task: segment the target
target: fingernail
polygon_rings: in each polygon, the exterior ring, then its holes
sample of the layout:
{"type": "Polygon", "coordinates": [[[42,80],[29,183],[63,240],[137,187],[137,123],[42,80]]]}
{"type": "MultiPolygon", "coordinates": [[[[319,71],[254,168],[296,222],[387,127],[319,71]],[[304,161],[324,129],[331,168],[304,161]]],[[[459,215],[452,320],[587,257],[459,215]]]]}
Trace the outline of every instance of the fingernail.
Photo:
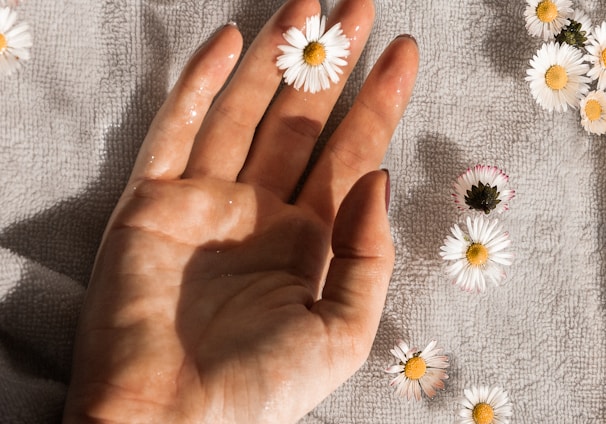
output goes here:
{"type": "Polygon", "coordinates": [[[382,171],[385,172],[387,179],[386,177],[385,190],[385,203],[386,211],[390,210],[389,209],[391,195],[390,178],[390,174],[388,169],[383,168],[382,171]]]}
{"type": "Polygon", "coordinates": [[[396,37],[397,38],[404,38],[412,40],[416,45],[418,45],[417,41],[414,36],[413,36],[409,34],[401,34],[396,37]]]}
{"type": "Polygon", "coordinates": [[[196,48],[192,54],[192,56],[196,56],[208,43],[210,39],[217,36],[224,28],[228,27],[232,27],[238,29],[238,27],[235,21],[229,21],[222,27],[217,27],[208,39],[204,41],[196,48]]]}

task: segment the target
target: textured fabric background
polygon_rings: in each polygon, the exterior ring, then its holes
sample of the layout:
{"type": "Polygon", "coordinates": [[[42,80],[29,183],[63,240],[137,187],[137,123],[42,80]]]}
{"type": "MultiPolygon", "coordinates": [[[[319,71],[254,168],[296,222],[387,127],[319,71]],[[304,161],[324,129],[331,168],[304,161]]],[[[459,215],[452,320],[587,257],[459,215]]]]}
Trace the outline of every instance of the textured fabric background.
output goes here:
{"type": "MultiPolygon", "coordinates": [[[[606,137],[590,137],[582,130],[576,113],[548,114],[537,107],[524,80],[527,63],[541,43],[526,34],[522,0],[376,0],[376,28],[327,130],[341,119],[381,50],[400,32],[416,36],[422,56],[416,91],[384,161],[392,176],[391,218],[397,249],[397,261],[378,337],[368,361],[352,379],[303,419],[302,423],[453,423],[457,398],[472,384],[499,384],[509,392],[514,411],[513,423],[602,423],[606,421],[606,255],[606,137]],[[451,226],[460,218],[448,195],[456,176],[475,163],[499,165],[507,171],[518,194],[502,219],[513,240],[516,257],[506,285],[477,296],[463,292],[446,281],[438,251],[451,226]],[[395,397],[383,370],[392,360],[389,349],[399,337],[421,346],[436,337],[452,360],[446,389],[433,400],[413,404],[395,397]]],[[[35,41],[31,59],[20,74],[0,81],[0,421],[10,423],[46,423],[59,422],[69,374],[72,339],[87,280],[104,224],[118,197],[151,119],[191,52],[219,26],[232,19],[239,23],[247,45],[283,0],[29,0],[19,8],[20,18],[30,23],[35,41]]],[[[575,1],[596,23],[606,19],[606,4],[600,0],[575,1]]],[[[322,1],[325,12],[334,6],[333,0],[322,1]]]]}

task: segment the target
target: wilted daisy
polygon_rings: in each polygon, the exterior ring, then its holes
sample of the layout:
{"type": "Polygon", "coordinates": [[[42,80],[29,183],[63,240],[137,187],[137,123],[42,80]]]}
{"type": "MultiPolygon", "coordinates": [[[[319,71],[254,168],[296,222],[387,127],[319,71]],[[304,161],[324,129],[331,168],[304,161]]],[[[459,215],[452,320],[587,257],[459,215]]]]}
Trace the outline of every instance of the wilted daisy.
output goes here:
{"type": "Polygon", "coordinates": [[[596,91],[591,91],[580,103],[581,124],[588,133],[597,134],[601,135],[606,133],[606,93],[600,90],[596,91]]]}
{"type": "Polygon", "coordinates": [[[326,17],[317,15],[306,18],[306,34],[293,26],[283,34],[284,39],[290,44],[277,46],[284,53],[277,58],[277,65],[279,69],[284,70],[284,79],[287,84],[294,84],[294,88],[298,90],[302,85],[305,92],[313,93],[330,88],[330,81],[337,83],[342,72],[341,67],[348,63],[343,59],[349,56],[350,40],[344,35],[340,23],[336,24],[325,33],[326,17]]]}
{"type": "Polygon", "coordinates": [[[576,47],[583,48],[588,43],[591,30],[591,18],[579,9],[575,9],[574,14],[567,24],[556,37],[555,40],[560,43],[566,43],[576,47]]]}
{"type": "Polygon", "coordinates": [[[524,14],[526,22],[526,28],[530,35],[542,38],[544,41],[553,40],[556,35],[569,23],[569,18],[573,17],[572,0],[527,0],[527,6],[524,14]]]}
{"type": "Polygon", "coordinates": [[[565,112],[569,106],[574,108],[578,106],[580,100],[589,90],[590,79],[585,75],[589,68],[587,64],[583,62],[583,56],[580,50],[565,43],[561,44],[554,42],[543,44],[530,62],[531,68],[527,70],[527,75],[526,79],[530,84],[531,93],[539,105],[549,111],[565,112]]]}
{"type": "Polygon", "coordinates": [[[472,386],[472,389],[464,389],[464,396],[460,401],[460,407],[456,422],[459,424],[509,424],[509,419],[513,414],[512,406],[510,402],[506,391],[499,387],[479,386],[481,387],[472,386]]]}
{"type": "Polygon", "coordinates": [[[21,62],[29,59],[30,55],[29,50],[32,45],[32,38],[30,33],[28,24],[23,22],[15,24],[17,20],[17,13],[9,8],[0,8],[0,75],[8,75],[21,68],[21,62]]]}
{"type": "Polygon", "coordinates": [[[486,290],[487,281],[499,286],[506,275],[502,267],[510,264],[514,254],[508,251],[511,242],[508,233],[503,231],[497,220],[490,220],[482,215],[477,215],[473,217],[466,217],[466,233],[456,224],[451,228],[452,236],[447,236],[441,249],[440,255],[450,264],[446,267],[446,272],[452,279],[454,284],[467,291],[474,292],[482,292],[486,290]]]}
{"type": "Polygon", "coordinates": [[[409,400],[415,399],[420,401],[421,397],[421,389],[430,398],[434,397],[437,389],[444,389],[444,380],[449,377],[444,370],[449,366],[448,361],[448,357],[442,354],[442,348],[435,347],[437,343],[434,339],[422,351],[416,348],[409,348],[405,342],[400,340],[393,349],[390,350],[393,356],[398,360],[397,364],[390,366],[385,372],[398,375],[389,384],[396,387],[395,392],[399,397],[405,397],[409,400]]]}
{"type": "Polygon", "coordinates": [[[590,42],[586,48],[588,53],[584,58],[594,66],[586,73],[593,80],[598,80],[597,86],[600,91],[606,89],[606,22],[603,22],[602,24],[594,29],[590,42]]]}
{"type": "Polygon", "coordinates": [[[481,211],[487,214],[492,212],[501,213],[509,208],[508,201],[512,199],[515,195],[515,191],[510,189],[506,189],[509,178],[502,170],[495,166],[477,165],[472,168],[468,168],[466,172],[460,175],[454,185],[454,189],[452,195],[458,208],[462,210],[467,210],[471,209],[481,211]]]}

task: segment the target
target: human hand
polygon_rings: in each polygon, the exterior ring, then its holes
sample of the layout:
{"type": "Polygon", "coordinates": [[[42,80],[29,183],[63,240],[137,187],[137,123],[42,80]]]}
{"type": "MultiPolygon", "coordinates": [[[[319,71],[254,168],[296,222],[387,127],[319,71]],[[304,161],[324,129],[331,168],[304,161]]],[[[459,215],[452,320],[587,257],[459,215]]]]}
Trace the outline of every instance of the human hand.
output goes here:
{"type": "Polygon", "coordinates": [[[330,16],[328,27],[339,20],[351,41],[351,53],[341,81],[327,90],[311,95],[286,86],[268,107],[282,77],[275,64],[284,31],[292,26],[301,27],[307,18],[320,12],[317,0],[292,0],[287,2],[262,29],[223,92],[211,103],[235,65],[242,46],[241,33],[232,25],[222,28],[194,55],[154,120],[142,146],[131,177],[106,229],[93,271],[77,334],[72,377],[63,422],[287,423],[296,421],[346,380],[363,364],[370,350],[381,315],[394,258],[385,204],[388,175],[377,169],[410,96],[417,70],[418,52],[412,38],[399,37],[389,45],[372,70],[351,109],[328,142],[294,203],[288,202],[306,166],[315,143],[369,35],[374,15],[372,0],[343,0],[330,16]]]}

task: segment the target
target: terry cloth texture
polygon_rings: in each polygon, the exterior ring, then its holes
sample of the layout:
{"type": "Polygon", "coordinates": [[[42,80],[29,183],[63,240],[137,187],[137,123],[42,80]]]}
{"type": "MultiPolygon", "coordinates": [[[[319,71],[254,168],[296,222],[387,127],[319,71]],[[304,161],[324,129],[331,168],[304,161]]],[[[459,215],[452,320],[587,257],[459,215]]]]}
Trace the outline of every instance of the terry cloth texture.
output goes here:
{"type": "MultiPolygon", "coordinates": [[[[421,52],[420,72],[410,105],[383,162],[392,175],[391,221],[397,250],[397,260],[380,328],[370,357],[357,374],[301,421],[305,423],[453,423],[457,400],[469,385],[496,384],[508,390],[513,406],[512,423],[603,423],[606,419],[606,255],[606,137],[588,136],[580,126],[577,110],[553,115],[538,108],[524,79],[528,63],[542,42],[526,33],[523,16],[524,0],[376,0],[375,30],[326,130],[330,132],[344,115],[382,49],[401,32],[415,35],[421,52]],[[449,193],[458,174],[478,163],[502,166],[518,194],[501,220],[511,235],[516,256],[505,285],[477,295],[464,292],[449,283],[438,251],[451,226],[460,220],[449,193]],[[435,337],[451,358],[446,389],[430,401],[408,402],[396,397],[383,370],[393,362],[389,350],[401,338],[420,347],[435,337]]],[[[73,335],[88,278],[104,225],[123,187],[148,126],[190,54],[220,26],[231,20],[238,22],[247,46],[282,2],[278,0],[28,0],[18,8],[19,18],[30,23],[34,39],[31,59],[19,74],[0,80],[0,386],[0,423],[59,423],[69,377],[73,335]]],[[[575,1],[575,6],[584,9],[596,24],[606,19],[606,4],[601,0],[575,1]]],[[[325,12],[336,2],[322,1],[325,12]]]]}

